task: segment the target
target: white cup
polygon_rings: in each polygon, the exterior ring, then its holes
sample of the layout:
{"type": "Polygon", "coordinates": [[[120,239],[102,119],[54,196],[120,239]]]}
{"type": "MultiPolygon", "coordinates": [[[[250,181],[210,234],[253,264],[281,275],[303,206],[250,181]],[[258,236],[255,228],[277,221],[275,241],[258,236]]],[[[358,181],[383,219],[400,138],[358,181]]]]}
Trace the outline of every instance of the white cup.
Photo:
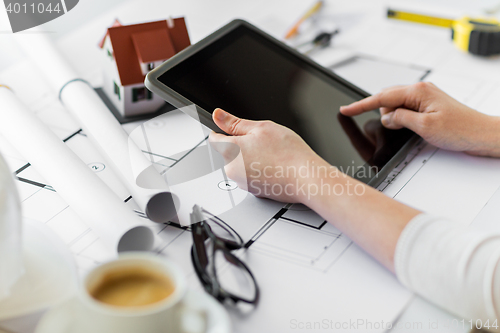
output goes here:
{"type": "Polygon", "coordinates": [[[78,317],[73,331],[79,333],[109,333],[113,332],[128,333],[200,333],[206,331],[207,321],[205,312],[199,309],[189,308],[183,301],[187,288],[184,275],[178,266],[167,260],[149,253],[125,253],[117,259],[104,264],[91,271],[86,277],[79,291],[80,305],[78,311],[78,317]],[[89,293],[103,278],[109,272],[128,267],[138,267],[164,274],[174,285],[174,292],[160,302],[138,307],[120,307],[106,304],[95,299],[89,293]]]}

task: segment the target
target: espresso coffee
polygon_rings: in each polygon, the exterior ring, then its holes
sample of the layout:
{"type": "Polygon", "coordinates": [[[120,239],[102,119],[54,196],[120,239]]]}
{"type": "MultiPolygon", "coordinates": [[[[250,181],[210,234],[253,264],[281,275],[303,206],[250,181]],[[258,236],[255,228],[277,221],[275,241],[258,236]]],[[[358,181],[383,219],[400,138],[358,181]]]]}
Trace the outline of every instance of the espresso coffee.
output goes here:
{"type": "Polygon", "coordinates": [[[165,299],[171,295],[174,291],[175,287],[169,277],[159,272],[141,267],[128,267],[126,268],[117,268],[108,272],[97,282],[95,286],[89,290],[90,295],[95,299],[103,303],[114,306],[123,307],[132,307],[145,306],[156,303],[165,299]]]}

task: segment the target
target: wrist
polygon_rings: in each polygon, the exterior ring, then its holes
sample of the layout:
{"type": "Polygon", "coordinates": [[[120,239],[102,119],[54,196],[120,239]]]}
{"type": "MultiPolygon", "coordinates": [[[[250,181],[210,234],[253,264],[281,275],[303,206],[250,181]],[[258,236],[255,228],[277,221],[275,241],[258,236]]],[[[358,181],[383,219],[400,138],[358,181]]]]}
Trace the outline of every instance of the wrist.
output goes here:
{"type": "Polygon", "coordinates": [[[297,197],[299,202],[313,209],[322,205],[323,201],[330,201],[332,197],[339,197],[354,193],[354,180],[349,177],[336,167],[331,165],[319,157],[318,159],[311,160],[306,164],[307,168],[307,172],[300,173],[297,183],[297,197]]]}
{"type": "Polygon", "coordinates": [[[303,163],[297,170],[296,191],[297,198],[300,203],[307,205],[315,197],[320,193],[319,185],[322,177],[326,177],[333,167],[317,156],[314,156],[303,163]]]}

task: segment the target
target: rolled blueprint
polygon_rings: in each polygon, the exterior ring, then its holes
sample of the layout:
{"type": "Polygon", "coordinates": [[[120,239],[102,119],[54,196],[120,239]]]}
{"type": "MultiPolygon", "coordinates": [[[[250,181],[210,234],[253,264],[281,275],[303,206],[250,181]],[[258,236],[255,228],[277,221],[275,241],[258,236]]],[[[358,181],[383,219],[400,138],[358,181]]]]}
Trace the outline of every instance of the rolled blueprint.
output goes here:
{"type": "MultiPolygon", "coordinates": [[[[22,254],[22,248],[21,211],[19,198],[12,176],[12,174],[2,156],[0,154],[0,268],[0,305],[2,300],[10,296],[12,288],[25,271],[22,254]]],[[[6,89],[6,87],[0,85],[0,89],[6,89]]]]}
{"type": "Polygon", "coordinates": [[[139,206],[153,222],[166,222],[176,216],[175,204],[178,204],[178,199],[171,193],[165,180],[156,170],[140,149],[131,141],[119,123],[90,85],[83,80],[79,79],[75,72],[59,53],[46,35],[42,33],[17,35],[16,39],[22,47],[31,57],[54,90],[58,92],[61,101],[80,123],[84,131],[99,149],[106,160],[128,189],[139,206]],[[147,183],[147,188],[138,184],[137,179],[141,177],[141,184],[147,183]]]}
{"type": "Polygon", "coordinates": [[[112,249],[119,252],[136,250],[141,251],[151,250],[154,242],[154,235],[151,229],[143,224],[139,217],[132,212],[98,176],[93,173],[87,165],[43,124],[40,120],[22,104],[10,89],[0,87],[0,131],[4,136],[36,169],[93,231],[112,249]]]}

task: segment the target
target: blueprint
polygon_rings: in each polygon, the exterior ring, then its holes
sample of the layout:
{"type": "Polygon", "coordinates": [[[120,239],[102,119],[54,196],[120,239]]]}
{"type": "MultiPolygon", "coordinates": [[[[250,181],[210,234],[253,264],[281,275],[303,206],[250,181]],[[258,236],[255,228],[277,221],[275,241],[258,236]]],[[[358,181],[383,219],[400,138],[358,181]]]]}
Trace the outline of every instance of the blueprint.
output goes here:
{"type": "MultiPolygon", "coordinates": [[[[232,195],[242,198],[241,203],[220,216],[244,238],[247,247],[238,253],[255,275],[261,289],[262,299],[256,310],[246,315],[231,311],[235,332],[278,332],[297,331],[301,324],[318,322],[332,326],[359,320],[367,322],[394,321],[411,298],[411,294],[396,281],[395,277],[366,254],[340,231],[303,205],[284,204],[251,196],[230,184],[232,195]]],[[[374,16],[360,27],[351,29],[348,35],[339,35],[338,48],[349,51],[343,62],[327,63],[333,70],[372,93],[388,85],[413,83],[423,79],[433,82],[455,98],[485,113],[498,115],[500,111],[500,85],[497,78],[490,78],[491,64],[475,59],[471,60],[440,39],[448,40],[448,34],[428,28],[421,29],[405,26],[394,29],[394,23],[383,22],[382,17],[374,16]],[[374,66],[383,71],[389,68],[403,74],[377,83],[366,69],[374,66]]],[[[462,224],[470,224],[500,185],[500,161],[443,151],[423,142],[402,161],[378,188],[385,194],[424,211],[448,217],[462,224]]],[[[22,61],[0,73],[0,81],[12,87],[18,97],[107,184],[122,201],[156,232],[155,253],[175,261],[183,269],[192,288],[201,288],[191,265],[190,251],[192,243],[190,229],[174,220],[165,224],[156,224],[149,221],[119,179],[106,164],[79,125],[64,108],[30,62],[22,61]]],[[[100,263],[116,256],[61,198],[30,164],[0,134],[0,150],[16,176],[23,209],[23,215],[45,223],[61,237],[73,253],[81,276],[100,263]]],[[[200,134],[198,123],[178,111],[174,111],[143,125],[155,133],[164,144],[151,149],[138,143],[145,155],[153,161],[160,172],[173,173],[195,152],[207,145],[205,136],[200,134]]],[[[96,19],[96,24],[85,27],[59,40],[61,50],[87,81],[99,87],[100,81],[98,70],[99,56],[95,43],[101,36],[104,27],[115,17],[107,14],[96,19]]],[[[213,171],[192,184],[192,195],[197,200],[212,196],[230,195],[221,188],[227,186],[223,175],[213,171]]],[[[212,20],[205,26],[192,24],[195,41],[216,27],[212,20]]],[[[152,14],[140,13],[130,14],[131,4],[126,4],[122,9],[127,20],[153,19],[152,14]]],[[[131,134],[144,123],[129,123],[122,127],[131,134]]],[[[277,21],[262,17],[269,28],[281,24],[277,21]]],[[[386,327],[379,326],[371,331],[382,332],[386,327]]]]}
{"type": "MultiPolygon", "coordinates": [[[[308,317],[306,308],[296,305],[293,312],[281,311],[279,317],[269,309],[283,306],[281,294],[287,290],[275,285],[284,282],[298,284],[305,278],[311,281],[310,285],[295,291],[295,297],[307,298],[310,293],[317,293],[321,285],[325,295],[316,300],[325,304],[314,308],[314,315],[328,318],[333,308],[338,313],[344,313],[342,319],[364,317],[373,320],[384,318],[391,321],[412,295],[398,284],[393,276],[356,246],[338,230],[305,206],[285,204],[255,197],[236,187],[229,191],[219,184],[225,182],[222,174],[211,172],[190,185],[192,196],[205,205],[206,197],[219,197],[231,191],[233,198],[240,198],[240,203],[230,210],[219,215],[239,233],[246,243],[246,250],[239,253],[255,274],[262,291],[261,305],[248,317],[243,320],[234,320],[238,331],[245,332],[247,327],[273,328],[277,332],[290,330],[291,320],[301,318],[289,317],[297,311],[308,317]],[[374,311],[370,304],[383,295],[391,295],[389,304],[374,311]],[[332,302],[336,295],[354,296],[352,309],[339,302],[332,302]],[[366,307],[355,306],[355,298],[365,300],[366,307]],[[338,287],[327,287],[335,280],[338,287]],[[360,280],[355,283],[349,283],[355,277],[360,280]]],[[[200,288],[192,268],[190,256],[191,240],[190,228],[179,225],[178,220],[163,224],[151,223],[138,207],[129,193],[86,136],[60,103],[55,94],[49,90],[42,77],[34,76],[28,87],[19,79],[20,73],[37,72],[30,62],[21,62],[0,74],[0,80],[8,84],[36,115],[105,182],[126,205],[144,220],[144,224],[154,229],[157,234],[154,251],[175,261],[183,268],[193,287],[200,288]]],[[[0,149],[16,177],[23,208],[23,215],[43,222],[58,234],[68,246],[73,254],[81,276],[100,263],[116,256],[101,240],[27,161],[17,153],[16,148],[0,136],[0,149]]],[[[172,112],[143,123],[148,129],[149,147],[138,145],[147,157],[151,159],[160,172],[175,174],[176,166],[180,166],[200,149],[207,146],[206,138],[199,129],[199,123],[179,111],[172,112]]],[[[123,124],[124,129],[134,138],[134,132],[143,122],[123,124]]],[[[400,167],[404,167],[419,152],[418,148],[400,167]]]]}

